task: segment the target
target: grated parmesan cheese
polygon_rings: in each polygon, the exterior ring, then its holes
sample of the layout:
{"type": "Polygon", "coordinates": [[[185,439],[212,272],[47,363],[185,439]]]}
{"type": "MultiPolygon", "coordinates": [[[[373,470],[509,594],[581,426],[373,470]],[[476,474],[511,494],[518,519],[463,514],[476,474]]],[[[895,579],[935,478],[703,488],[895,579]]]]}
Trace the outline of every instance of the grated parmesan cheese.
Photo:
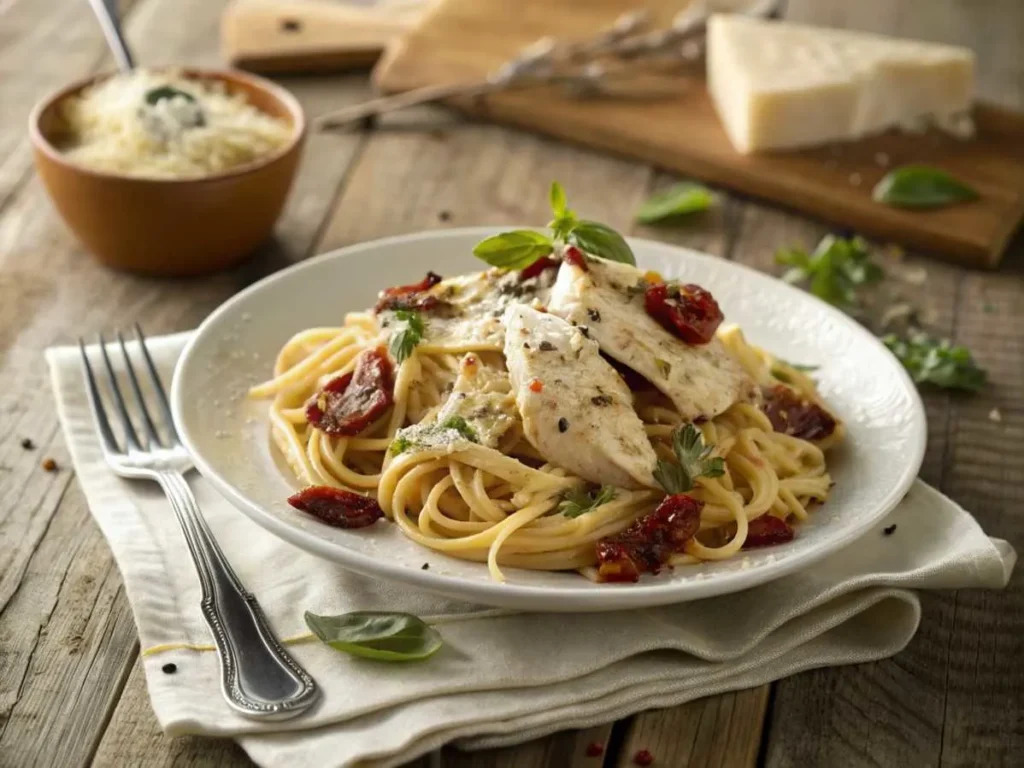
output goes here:
{"type": "Polygon", "coordinates": [[[231,170],[282,148],[292,138],[293,130],[287,121],[267,114],[248,103],[243,94],[229,92],[220,81],[188,79],[173,71],[139,70],[115,76],[88,87],[63,101],[59,107],[68,132],[61,149],[70,160],[92,169],[137,177],[174,179],[206,176],[231,170]],[[166,86],[192,97],[176,95],[147,104],[146,94],[166,86]]]}

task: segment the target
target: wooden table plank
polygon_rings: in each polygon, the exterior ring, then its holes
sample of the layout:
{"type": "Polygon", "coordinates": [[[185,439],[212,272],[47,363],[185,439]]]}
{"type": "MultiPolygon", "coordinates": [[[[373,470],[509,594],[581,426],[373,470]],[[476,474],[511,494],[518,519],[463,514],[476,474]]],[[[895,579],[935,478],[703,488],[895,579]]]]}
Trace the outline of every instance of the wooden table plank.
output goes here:
{"type": "MultiPolygon", "coordinates": [[[[141,319],[152,333],[191,327],[222,300],[267,272],[307,255],[351,160],[363,142],[359,135],[312,136],[309,145],[318,162],[304,164],[275,239],[237,270],[199,281],[153,281],[108,271],[91,262],[57,220],[37,179],[20,188],[0,217],[0,411],[0,427],[7,438],[0,442],[0,650],[0,753],[20,756],[17,764],[74,765],[85,763],[98,743],[136,652],[135,629],[108,549],[87,514],[81,494],[67,469],[55,475],[40,470],[41,457],[52,454],[67,468],[40,350],[51,343],[73,341],[73,334],[141,319]],[[22,438],[31,438],[38,446],[34,452],[20,448],[22,438]]],[[[128,23],[129,36],[155,61],[188,60],[215,63],[219,5],[202,0],[149,0],[128,23]],[[188,24],[167,24],[167,18],[187,19],[188,24]]],[[[365,78],[304,79],[292,88],[309,112],[364,99],[368,89],[365,78]]],[[[88,42],[98,53],[103,44],[94,21],[90,19],[88,42]]],[[[74,68],[78,59],[68,56],[68,66],[74,68]]]]}

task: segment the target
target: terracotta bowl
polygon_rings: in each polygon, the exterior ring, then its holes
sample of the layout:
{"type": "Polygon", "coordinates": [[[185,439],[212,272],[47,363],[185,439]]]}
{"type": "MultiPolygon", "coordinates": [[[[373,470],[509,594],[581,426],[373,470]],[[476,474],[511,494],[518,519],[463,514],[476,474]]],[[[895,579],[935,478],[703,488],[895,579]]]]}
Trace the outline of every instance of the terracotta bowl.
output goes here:
{"type": "Polygon", "coordinates": [[[258,109],[289,122],[293,130],[291,140],[280,150],[235,169],[214,175],[177,180],[136,178],[92,170],[69,161],[57,147],[65,126],[57,109],[58,102],[106,75],[78,82],[47,97],[32,112],[29,127],[36,169],[60,215],[89,251],[107,266],[155,275],[197,275],[220,270],[240,262],[270,235],[281,212],[296,171],[307,127],[302,109],[292,94],[267,80],[236,71],[184,70],[183,74],[191,78],[223,81],[231,91],[241,91],[258,109]]]}

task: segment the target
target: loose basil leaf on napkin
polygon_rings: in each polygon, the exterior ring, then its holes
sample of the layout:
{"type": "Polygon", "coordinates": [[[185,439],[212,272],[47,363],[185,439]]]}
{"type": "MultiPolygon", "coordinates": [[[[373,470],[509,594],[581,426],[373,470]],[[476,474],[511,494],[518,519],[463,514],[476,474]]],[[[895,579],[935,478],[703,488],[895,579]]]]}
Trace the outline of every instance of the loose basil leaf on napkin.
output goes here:
{"type": "Polygon", "coordinates": [[[873,199],[892,206],[919,209],[930,209],[978,199],[979,193],[970,186],[944,171],[932,167],[916,165],[909,165],[893,169],[873,189],[873,199]]]}
{"type": "Polygon", "coordinates": [[[710,207],[714,199],[712,193],[706,188],[697,184],[687,183],[677,185],[655,194],[644,203],[636,213],[636,220],[641,223],[649,224],[660,223],[688,214],[706,210],[710,207]]]}
{"type": "Polygon", "coordinates": [[[566,237],[566,242],[579,248],[592,255],[612,261],[629,264],[635,266],[636,262],[633,252],[622,236],[614,230],[600,223],[586,220],[581,220],[573,226],[566,237]]]}
{"type": "Polygon", "coordinates": [[[473,250],[474,255],[492,266],[516,270],[524,269],[539,259],[552,253],[554,249],[552,240],[542,233],[530,230],[516,230],[488,237],[476,245],[473,250]]]}
{"type": "Polygon", "coordinates": [[[414,615],[403,613],[377,612],[355,612],[334,616],[320,616],[307,611],[304,615],[307,626],[323,642],[338,650],[357,656],[384,661],[412,661],[425,659],[437,652],[443,644],[440,634],[432,627],[414,615]]]}

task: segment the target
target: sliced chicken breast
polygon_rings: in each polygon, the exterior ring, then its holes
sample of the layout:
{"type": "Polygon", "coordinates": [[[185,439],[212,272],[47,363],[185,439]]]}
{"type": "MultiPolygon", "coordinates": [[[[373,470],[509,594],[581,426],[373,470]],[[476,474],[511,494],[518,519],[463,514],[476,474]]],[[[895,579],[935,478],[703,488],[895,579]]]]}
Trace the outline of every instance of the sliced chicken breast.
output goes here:
{"type": "Polygon", "coordinates": [[[717,416],[738,401],[749,401],[756,397],[757,385],[717,338],[706,344],[696,345],[687,344],[665,329],[647,313],[644,307],[643,273],[633,266],[596,258],[587,258],[586,270],[569,263],[562,263],[552,292],[548,310],[577,326],[583,327],[604,353],[641,374],[670,399],[683,418],[689,421],[717,416]]]}
{"type": "Polygon", "coordinates": [[[521,304],[510,306],[505,313],[506,335],[504,349],[510,378],[526,437],[545,459],[591,482],[626,488],[656,487],[652,474],[657,457],[633,408],[631,392],[611,365],[601,357],[597,344],[563,319],[521,304]]]}

